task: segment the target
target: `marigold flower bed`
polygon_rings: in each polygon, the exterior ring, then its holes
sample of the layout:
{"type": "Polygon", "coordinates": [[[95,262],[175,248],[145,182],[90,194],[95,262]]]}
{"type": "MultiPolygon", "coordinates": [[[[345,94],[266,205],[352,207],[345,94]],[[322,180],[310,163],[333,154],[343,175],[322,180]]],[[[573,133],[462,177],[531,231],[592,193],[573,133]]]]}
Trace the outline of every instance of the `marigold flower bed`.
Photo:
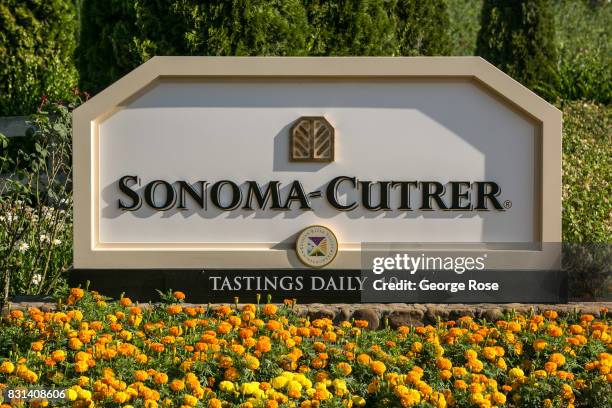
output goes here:
{"type": "MultiPolygon", "coordinates": [[[[125,298],[111,302],[94,292],[72,289],[63,306],[51,313],[34,308],[25,312],[14,310],[0,323],[0,388],[56,387],[67,388],[66,399],[58,401],[35,400],[28,403],[32,406],[211,407],[472,407],[612,407],[612,357],[610,347],[612,335],[606,312],[598,319],[591,315],[571,315],[561,320],[554,311],[526,316],[511,314],[494,323],[478,322],[466,317],[429,326],[367,331],[367,322],[358,320],[335,325],[328,319],[309,320],[296,314],[291,300],[280,306],[272,304],[229,305],[217,307],[189,307],[181,305],[184,295],[181,291],[167,297],[168,304],[142,307],[125,298]]],[[[8,407],[11,401],[4,400],[2,407],[8,407]]]]}

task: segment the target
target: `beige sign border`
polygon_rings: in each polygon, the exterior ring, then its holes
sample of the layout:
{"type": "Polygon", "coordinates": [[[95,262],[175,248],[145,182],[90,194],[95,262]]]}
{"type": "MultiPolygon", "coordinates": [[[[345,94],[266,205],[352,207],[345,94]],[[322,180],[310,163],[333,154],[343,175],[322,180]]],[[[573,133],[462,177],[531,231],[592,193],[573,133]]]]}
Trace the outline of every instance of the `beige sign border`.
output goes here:
{"type": "MultiPolygon", "coordinates": [[[[290,80],[296,78],[324,80],[461,80],[473,82],[535,123],[539,134],[535,137],[537,154],[536,168],[540,170],[534,195],[537,202],[536,227],[534,238],[536,242],[561,242],[561,137],[562,115],[559,110],[480,57],[154,57],[116,82],[75,110],[73,119],[74,189],[74,268],[81,268],[303,268],[292,248],[273,250],[274,243],[242,243],[222,244],[200,243],[139,243],[111,244],[98,242],[98,170],[99,139],[97,130],[99,122],[118,110],[157,81],[168,79],[176,80],[267,79],[290,80]]],[[[325,268],[348,269],[359,269],[361,261],[359,244],[339,244],[338,257],[325,268]]],[[[505,265],[511,258],[515,266],[544,260],[557,262],[558,254],[549,254],[545,257],[538,251],[500,251],[499,255],[505,265]]]]}

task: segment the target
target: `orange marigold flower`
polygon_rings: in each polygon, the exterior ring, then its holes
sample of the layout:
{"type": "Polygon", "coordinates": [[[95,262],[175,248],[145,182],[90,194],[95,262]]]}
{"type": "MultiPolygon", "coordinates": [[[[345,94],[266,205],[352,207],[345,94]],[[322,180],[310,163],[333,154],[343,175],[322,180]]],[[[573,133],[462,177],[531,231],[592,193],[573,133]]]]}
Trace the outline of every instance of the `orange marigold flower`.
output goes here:
{"type": "Polygon", "coordinates": [[[78,300],[84,297],[84,290],[80,288],[71,288],[70,291],[70,295],[76,300],[78,300]]]}
{"type": "Polygon", "coordinates": [[[170,389],[175,392],[177,392],[181,391],[185,388],[185,384],[184,381],[176,379],[170,383],[170,389]]]}
{"type": "Polygon", "coordinates": [[[174,291],[173,293],[173,297],[178,300],[184,300],[186,296],[185,295],[183,292],[179,291],[174,291]]]}
{"type": "Polygon", "coordinates": [[[369,324],[367,320],[355,320],[354,323],[355,326],[361,328],[366,328],[370,325],[369,324]]]}
{"type": "Polygon", "coordinates": [[[159,373],[155,373],[153,377],[154,382],[158,384],[164,384],[168,382],[168,377],[165,373],[161,373],[157,372],[159,373]]]}
{"type": "Polygon", "coordinates": [[[269,316],[276,314],[277,310],[277,306],[276,306],[273,304],[267,304],[263,306],[262,311],[264,315],[269,316]]]}
{"type": "Polygon", "coordinates": [[[128,297],[122,297],[119,302],[121,305],[127,307],[132,305],[132,302],[130,298],[128,297]]]}
{"type": "Polygon", "coordinates": [[[561,366],[565,364],[566,359],[565,358],[562,354],[558,353],[554,353],[550,356],[549,361],[553,362],[557,364],[557,366],[561,366]]]}
{"type": "Polygon", "coordinates": [[[371,362],[370,363],[370,369],[377,375],[382,375],[386,371],[386,367],[384,363],[380,361],[373,361],[371,362]]]}
{"type": "Polygon", "coordinates": [[[179,305],[171,305],[167,307],[167,312],[172,315],[176,315],[182,312],[182,307],[179,305]]]}

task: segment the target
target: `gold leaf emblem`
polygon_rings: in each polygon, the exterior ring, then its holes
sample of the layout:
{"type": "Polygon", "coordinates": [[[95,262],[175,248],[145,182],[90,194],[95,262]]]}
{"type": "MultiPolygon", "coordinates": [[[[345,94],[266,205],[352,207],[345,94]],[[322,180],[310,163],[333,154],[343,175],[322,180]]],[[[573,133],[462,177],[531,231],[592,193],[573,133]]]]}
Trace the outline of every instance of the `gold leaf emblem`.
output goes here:
{"type": "Polygon", "coordinates": [[[295,123],[291,129],[290,152],[290,160],[298,162],[332,162],[334,159],[334,127],[323,117],[301,117],[295,123]]]}

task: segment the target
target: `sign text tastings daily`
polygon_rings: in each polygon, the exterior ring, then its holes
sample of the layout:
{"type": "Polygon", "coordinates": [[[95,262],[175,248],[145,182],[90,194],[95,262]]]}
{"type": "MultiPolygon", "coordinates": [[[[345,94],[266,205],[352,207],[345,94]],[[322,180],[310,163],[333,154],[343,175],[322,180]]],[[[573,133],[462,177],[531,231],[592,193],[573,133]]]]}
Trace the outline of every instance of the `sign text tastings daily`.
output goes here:
{"type": "Polygon", "coordinates": [[[303,210],[312,210],[312,200],[322,199],[339,211],[351,211],[360,207],[372,211],[410,211],[414,210],[487,211],[494,210],[503,211],[511,206],[511,201],[500,201],[501,187],[494,181],[450,181],[445,184],[437,181],[371,181],[349,176],[337,176],[324,185],[321,189],[308,192],[300,180],[294,180],[288,184],[288,193],[281,194],[281,181],[271,181],[261,184],[254,180],[250,180],[240,183],[230,180],[209,181],[201,180],[194,182],[186,180],[178,180],[174,182],[159,179],[145,182],[137,175],[125,175],[118,180],[118,189],[121,195],[117,200],[119,209],[127,211],[136,211],[145,204],[153,210],[164,211],[175,208],[181,210],[206,210],[209,202],[219,210],[228,211],[239,209],[248,210],[290,210],[296,208],[303,210]],[[356,195],[357,199],[345,197],[356,195]],[[342,194],[351,192],[357,194],[342,194]]]}

